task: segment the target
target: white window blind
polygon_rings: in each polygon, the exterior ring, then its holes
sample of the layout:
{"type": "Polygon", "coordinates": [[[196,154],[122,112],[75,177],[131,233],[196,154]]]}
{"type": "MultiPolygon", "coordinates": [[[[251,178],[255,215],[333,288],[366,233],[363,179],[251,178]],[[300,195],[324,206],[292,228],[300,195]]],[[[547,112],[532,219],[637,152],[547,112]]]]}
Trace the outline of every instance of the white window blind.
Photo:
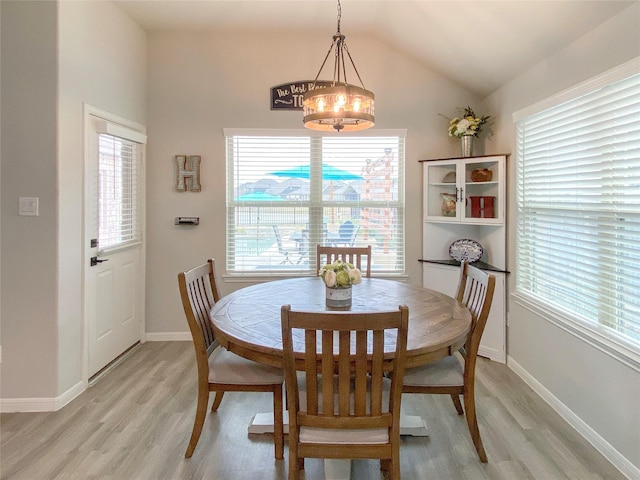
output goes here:
{"type": "Polygon", "coordinates": [[[113,248],[141,240],[139,184],[140,180],[140,163],[142,152],[141,146],[135,142],[108,134],[102,133],[98,135],[98,236],[100,249],[113,248]]]}
{"type": "Polygon", "coordinates": [[[577,321],[640,352],[640,75],[636,74],[521,119],[517,124],[517,290],[577,321]]]}
{"type": "Polygon", "coordinates": [[[373,245],[372,271],[391,274],[404,273],[404,131],[378,132],[374,135],[340,135],[324,136],[303,131],[257,131],[225,130],[227,148],[227,272],[239,274],[277,272],[316,273],[315,244],[362,246],[373,245]]]}

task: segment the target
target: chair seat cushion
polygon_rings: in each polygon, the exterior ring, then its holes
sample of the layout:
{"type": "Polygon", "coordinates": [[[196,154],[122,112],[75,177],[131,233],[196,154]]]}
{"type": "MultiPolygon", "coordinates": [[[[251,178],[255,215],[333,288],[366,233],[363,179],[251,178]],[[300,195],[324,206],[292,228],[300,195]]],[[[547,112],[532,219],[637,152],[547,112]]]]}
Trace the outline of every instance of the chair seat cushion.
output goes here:
{"type": "Polygon", "coordinates": [[[239,385],[243,384],[264,385],[282,383],[284,382],[284,373],[282,369],[268,366],[246,359],[229,351],[224,348],[220,347],[215,349],[209,357],[208,361],[209,365],[209,371],[208,382],[213,383],[230,384],[239,385]]]}
{"type": "Polygon", "coordinates": [[[389,442],[388,429],[384,428],[378,429],[344,429],[340,430],[336,429],[328,429],[304,427],[300,427],[300,432],[299,439],[300,443],[325,443],[348,444],[383,444],[389,442]]]}
{"type": "Polygon", "coordinates": [[[452,356],[448,356],[436,362],[430,363],[423,366],[407,369],[404,376],[403,385],[410,386],[461,386],[464,384],[463,375],[463,366],[458,354],[452,356]]]}

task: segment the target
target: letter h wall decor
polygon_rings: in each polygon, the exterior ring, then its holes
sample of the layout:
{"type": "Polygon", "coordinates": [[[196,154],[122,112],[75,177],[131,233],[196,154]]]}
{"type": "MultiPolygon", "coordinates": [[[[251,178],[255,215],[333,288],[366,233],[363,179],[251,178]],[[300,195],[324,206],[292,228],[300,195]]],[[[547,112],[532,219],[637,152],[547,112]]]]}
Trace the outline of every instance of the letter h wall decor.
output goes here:
{"type": "Polygon", "coordinates": [[[175,155],[175,159],[177,167],[176,174],[177,180],[176,187],[177,191],[187,191],[187,189],[193,192],[197,192],[201,191],[200,174],[201,155],[175,155]]]}

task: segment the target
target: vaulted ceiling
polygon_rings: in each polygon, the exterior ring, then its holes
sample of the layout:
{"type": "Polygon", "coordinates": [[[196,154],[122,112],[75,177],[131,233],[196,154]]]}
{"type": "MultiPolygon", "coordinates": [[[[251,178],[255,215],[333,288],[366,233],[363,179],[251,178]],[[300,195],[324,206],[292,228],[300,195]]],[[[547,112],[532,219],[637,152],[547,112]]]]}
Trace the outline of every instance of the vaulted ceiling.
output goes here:
{"type": "MultiPolygon", "coordinates": [[[[637,1],[607,0],[562,0],[444,1],[420,0],[341,0],[342,10],[341,31],[350,38],[360,32],[372,35],[417,59],[430,69],[482,96],[489,94],[553,53],[571,43],[637,1]]],[[[249,28],[325,29],[329,40],[336,27],[337,0],[115,0],[116,4],[145,30],[172,29],[249,28]]],[[[640,41],[640,36],[629,41],[640,41]]]]}

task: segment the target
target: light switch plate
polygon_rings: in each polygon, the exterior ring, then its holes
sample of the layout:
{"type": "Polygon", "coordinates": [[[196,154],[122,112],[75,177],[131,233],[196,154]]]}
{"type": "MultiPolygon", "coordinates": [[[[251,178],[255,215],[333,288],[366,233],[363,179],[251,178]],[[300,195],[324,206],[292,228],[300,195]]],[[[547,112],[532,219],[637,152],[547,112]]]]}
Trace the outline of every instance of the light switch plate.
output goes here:
{"type": "Polygon", "coordinates": [[[19,216],[39,216],[39,197],[19,197],[19,216]]]}

